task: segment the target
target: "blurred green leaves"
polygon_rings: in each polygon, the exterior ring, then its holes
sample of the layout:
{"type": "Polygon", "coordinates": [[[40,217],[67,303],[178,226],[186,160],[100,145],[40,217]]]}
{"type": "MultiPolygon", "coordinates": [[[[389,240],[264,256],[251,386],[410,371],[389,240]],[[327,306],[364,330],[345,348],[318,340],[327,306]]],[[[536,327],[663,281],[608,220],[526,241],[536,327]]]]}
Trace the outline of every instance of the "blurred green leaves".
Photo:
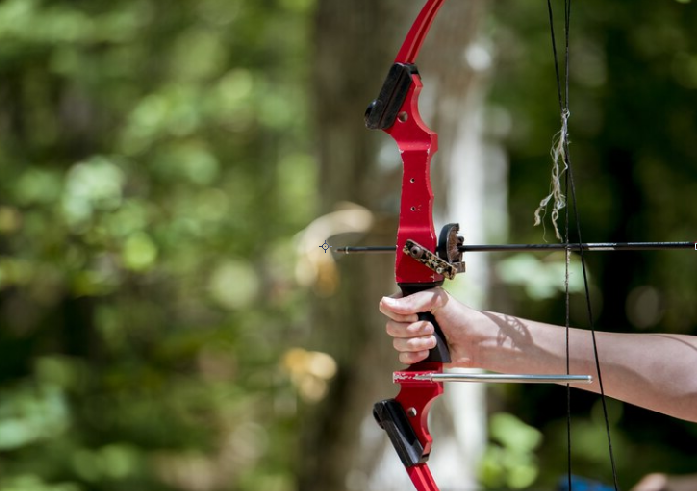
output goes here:
{"type": "Polygon", "coordinates": [[[43,439],[58,437],[68,429],[70,417],[65,395],[59,387],[46,385],[38,387],[22,386],[11,389],[6,389],[0,392],[0,451],[4,451],[16,449],[43,439]]]}
{"type": "Polygon", "coordinates": [[[539,431],[523,422],[510,413],[495,413],[490,416],[489,427],[491,442],[487,448],[481,464],[480,478],[484,486],[491,489],[518,489],[530,487],[539,473],[534,451],[542,441],[542,435],[539,431]]]}
{"type": "MultiPolygon", "coordinates": [[[[510,285],[523,286],[528,296],[534,300],[541,300],[553,298],[564,290],[565,265],[563,253],[552,254],[545,258],[523,253],[507,258],[496,263],[495,268],[498,275],[503,281],[510,285]]],[[[581,264],[579,260],[569,262],[569,292],[583,292],[583,286],[581,264]]]]}
{"type": "Polygon", "coordinates": [[[107,41],[118,42],[129,38],[150,19],[149,10],[151,3],[144,1],[123,2],[112,9],[99,12],[89,12],[58,2],[47,2],[39,0],[9,0],[0,5],[0,38],[4,41],[5,49],[9,52],[7,42],[25,42],[29,44],[75,44],[107,41]]]}
{"type": "Polygon", "coordinates": [[[89,220],[95,211],[111,211],[119,208],[122,201],[122,189],[125,183],[125,176],[119,168],[107,159],[98,156],[86,161],[78,162],[69,169],[65,179],[65,187],[62,198],[63,211],[68,225],[74,227],[89,220]]]}
{"type": "MultiPolygon", "coordinates": [[[[570,22],[569,131],[583,241],[693,240],[697,208],[685,205],[694,192],[697,175],[697,152],[691,143],[697,130],[697,99],[693,81],[697,39],[693,26],[697,21],[695,2],[641,0],[630,3],[593,1],[574,2],[570,22]]],[[[496,267],[497,278],[520,287],[508,291],[513,302],[493,308],[560,325],[568,314],[571,326],[589,328],[588,316],[599,331],[696,334],[697,318],[694,297],[695,254],[685,254],[656,252],[587,254],[587,262],[592,311],[588,313],[581,294],[575,295],[567,312],[563,299],[563,274],[543,258],[518,263],[513,257],[496,267]]],[[[543,233],[530,227],[530,210],[547,191],[550,143],[559,126],[556,80],[545,4],[507,0],[492,5],[490,37],[497,48],[498,70],[492,82],[491,100],[499,107],[505,107],[511,122],[506,144],[509,156],[509,217],[513,242],[540,242],[543,233]]],[[[693,440],[678,450],[670,436],[684,434],[690,426],[679,421],[608,401],[619,481],[628,488],[648,471],[680,472],[694,472],[693,440]]],[[[559,393],[551,388],[510,390],[511,410],[545,433],[545,443],[537,452],[540,458],[539,486],[553,486],[565,464],[565,424],[559,393]]],[[[595,396],[574,393],[572,409],[577,416],[572,424],[575,473],[608,482],[612,479],[602,421],[585,421],[589,410],[596,411],[595,396]]],[[[563,4],[554,2],[558,49],[563,61],[563,4]]],[[[581,272],[572,260],[571,289],[581,281],[581,272]]],[[[572,224],[571,241],[579,240],[572,224]]],[[[563,257],[555,261],[563,268],[563,257]]]]}
{"type": "Polygon", "coordinates": [[[259,2],[132,0],[73,2],[54,0],[9,0],[0,4],[0,356],[3,361],[0,377],[0,488],[5,489],[61,490],[178,489],[292,490],[294,452],[275,451],[295,444],[296,392],[282,375],[278,360],[303,321],[302,290],[293,289],[293,268],[290,254],[278,255],[276,243],[292,244],[292,237],[312,216],[316,191],[306,115],[307,25],[312,1],[259,2]]]}

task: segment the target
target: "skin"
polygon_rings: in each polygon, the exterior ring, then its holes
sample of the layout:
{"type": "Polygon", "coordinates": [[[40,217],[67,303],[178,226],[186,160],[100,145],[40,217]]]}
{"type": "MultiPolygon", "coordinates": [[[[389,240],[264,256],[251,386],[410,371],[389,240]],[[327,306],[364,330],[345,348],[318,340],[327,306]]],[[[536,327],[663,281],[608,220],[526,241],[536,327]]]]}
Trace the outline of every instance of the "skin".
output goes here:
{"type": "MultiPolygon", "coordinates": [[[[424,360],[436,343],[431,323],[417,319],[417,312],[431,311],[447,340],[454,366],[482,368],[486,370],[503,373],[566,374],[566,328],[524,319],[500,313],[474,310],[457,301],[440,287],[403,297],[382,297],[380,311],[387,316],[386,331],[391,336],[401,362],[411,364],[424,360]]],[[[693,375],[697,362],[697,337],[662,334],[620,334],[596,332],[596,341],[606,395],[638,406],[697,423],[697,378],[693,375]]],[[[594,384],[579,387],[600,393],[592,337],[589,331],[569,329],[570,374],[594,374],[594,384]]],[[[697,487],[697,474],[679,476],[654,473],[644,476],[631,491],[694,491],[697,487]]]]}
{"type": "Polygon", "coordinates": [[[636,484],[632,491],[694,491],[697,487],[697,474],[678,476],[672,476],[660,473],[652,473],[644,477],[640,482],[636,484]]]}
{"type": "MultiPolygon", "coordinates": [[[[502,373],[566,374],[566,328],[524,319],[500,313],[474,310],[457,301],[442,288],[434,288],[402,298],[382,297],[379,310],[389,318],[386,327],[401,362],[409,364],[424,360],[436,343],[431,323],[417,320],[417,312],[432,311],[447,340],[454,366],[479,368],[502,373]]],[[[604,387],[606,395],[648,409],[693,422],[697,422],[697,378],[694,374],[697,366],[697,337],[665,334],[621,334],[597,332],[596,339],[604,387]]],[[[579,329],[569,329],[570,374],[589,374],[594,376],[594,384],[578,386],[596,393],[600,392],[591,332],[579,329]]]]}

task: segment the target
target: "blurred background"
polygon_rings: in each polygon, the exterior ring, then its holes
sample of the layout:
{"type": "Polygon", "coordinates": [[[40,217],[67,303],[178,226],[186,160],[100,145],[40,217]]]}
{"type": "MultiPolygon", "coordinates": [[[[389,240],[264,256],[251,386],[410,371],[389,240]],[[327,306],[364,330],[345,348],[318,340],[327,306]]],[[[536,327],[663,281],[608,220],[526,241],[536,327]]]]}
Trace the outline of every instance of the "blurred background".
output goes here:
{"type": "MultiPolygon", "coordinates": [[[[373,401],[393,395],[390,372],[398,366],[377,307],[380,296],[395,291],[392,256],[334,257],[319,245],[394,244],[401,182],[399,157],[389,136],[364,130],[363,110],[376,93],[422,0],[109,0],[3,0],[0,4],[0,490],[113,490],[366,491],[391,489],[381,469],[404,472],[397,459],[382,460],[383,434],[369,419],[373,401]]],[[[571,16],[570,138],[584,241],[697,241],[697,5],[688,0],[574,1],[571,16]]],[[[452,0],[443,7],[419,60],[425,87],[421,105],[425,121],[442,136],[433,171],[439,225],[458,220],[469,243],[554,241],[553,232],[532,227],[532,212],[548,191],[551,139],[560,126],[546,3],[523,0],[452,0]]],[[[468,417],[470,428],[453,446],[433,449],[451,457],[450,489],[552,489],[565,470],[566,404],[563,388],[507,386],[483,389],[442,411],[442,422],[468,417]]],[[[615,332],[697,333],[697,253],[688,251],[600,253],[587,257],[597,329],[615,332]]],[[[468,271],[451,289],[465,303],[559,324],[564,322],[563,256],[492,255],[468,258],[468,271]]],[[[697,426],[608,400],[620,484],[628,488],[646,472],[697,473],[697,426]]],[[[573,392],[574,473],[607,482],[611,479],[603,418],[597,396],[573,392]]],[[[571,325],[587,327],[582,291],[572,292],[571,325]]],[[[563,2],[555,1],[558,37],[563,29],[563,2]]]]}

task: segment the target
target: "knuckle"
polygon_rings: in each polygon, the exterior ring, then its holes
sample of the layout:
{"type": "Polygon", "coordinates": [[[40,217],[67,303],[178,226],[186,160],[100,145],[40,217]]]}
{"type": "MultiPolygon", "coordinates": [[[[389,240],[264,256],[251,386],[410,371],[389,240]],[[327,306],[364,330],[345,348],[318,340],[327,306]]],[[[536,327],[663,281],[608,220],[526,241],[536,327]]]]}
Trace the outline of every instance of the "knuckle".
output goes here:
{"type": "Polygon", "coordinates": [[[409,333],[413,335],[417,335],[430,334],[432,331],[432,327],[430,321],[418,321],[409,325],[408,329],[409,333]]]}
{"type": "Polygon", "coordinates": [[[427,336],[423,337],[415,337],[407,339],[407,345],[408,351],[415,352],[419,352],[425,350],[431,349],[435,344],[435,339],[431,336],[427,336]]]}
{"type": "Polygon", "coordinates": [[[429,321],[422,321],[421,326],[421,332],[422,332],[428,335],[432,334],[434,330],[433,324],[429,321]]]}
{"type": "Polygon", "coordinates": [[[408,351],[413,352],[417,351],[423,348],[420,347],[420,342],[419,338],[411,338],[407,340],[406,345],[408,351]]]}

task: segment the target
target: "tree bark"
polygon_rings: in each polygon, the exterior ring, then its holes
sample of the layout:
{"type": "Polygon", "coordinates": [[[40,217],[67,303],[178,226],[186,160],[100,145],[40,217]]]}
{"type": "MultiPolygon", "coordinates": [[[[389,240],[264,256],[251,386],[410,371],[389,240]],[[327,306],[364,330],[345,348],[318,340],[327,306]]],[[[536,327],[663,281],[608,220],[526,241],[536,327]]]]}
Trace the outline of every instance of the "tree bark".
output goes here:
{"type": "MultiPolygon", "coordinates": [[[[313,99],[316,127],[322,207],[320,213],[328,213],[344,201],[356,203],[375,213],[374,226],[361,242],[367,244],[393,244],[396,236],[401,188],[402,164],[396,144],[382,132],[368,132],[363,126],[363,110],[376,96],[408,29],[423,5],[422,1],[386,0],[358,0],[354,1],[324,0],[319,3],[316,19],[316,45],[313,99]]],[[[390,341],[384,333],[384,321],[377,309],[379,298],[396,290],[392,256],[350,256],[339,261],[340,286],[332,298],[317,299],[314,306],[313,328],[318,348],[328,352],[338,361],[340,369],[326,401],[307,415],[299,490],[307,491],[374,490],[403,489],[410,483],[386,436],[372,420],[371,407],[378,400],[394,396],[399,388],[391,384],[391,372],[400,367],[390,341]]],[[[480,77],[464,55],[476,37],[476,27],[482,11],[482,2],[446,2],[435,23],[418,63],[425,87],[420,106],[425,122],[440,134],[439,152],[434,163],[435,215],[443,215],[451,172],[462,172],[453,158],[457,151],[457,141],[471,130],[468,126],[475,119],[462,117],[462,112],[481,105],[481,97],[471,97],[480,77]]],[[[459,444],[446,438],[458,424],[449,410],[439,406],[440,420],[449,422],[439,426],[440,446],[444,454],[459,444]]],[[[471,484],[470,470],[456,467],[447,486],[471,484]]],[[[481,394],[473,396],[472,407],[481,407],[481,394]]],[[[472,460],[474,456],[456,455],[460,462],[472,460]]]]}

